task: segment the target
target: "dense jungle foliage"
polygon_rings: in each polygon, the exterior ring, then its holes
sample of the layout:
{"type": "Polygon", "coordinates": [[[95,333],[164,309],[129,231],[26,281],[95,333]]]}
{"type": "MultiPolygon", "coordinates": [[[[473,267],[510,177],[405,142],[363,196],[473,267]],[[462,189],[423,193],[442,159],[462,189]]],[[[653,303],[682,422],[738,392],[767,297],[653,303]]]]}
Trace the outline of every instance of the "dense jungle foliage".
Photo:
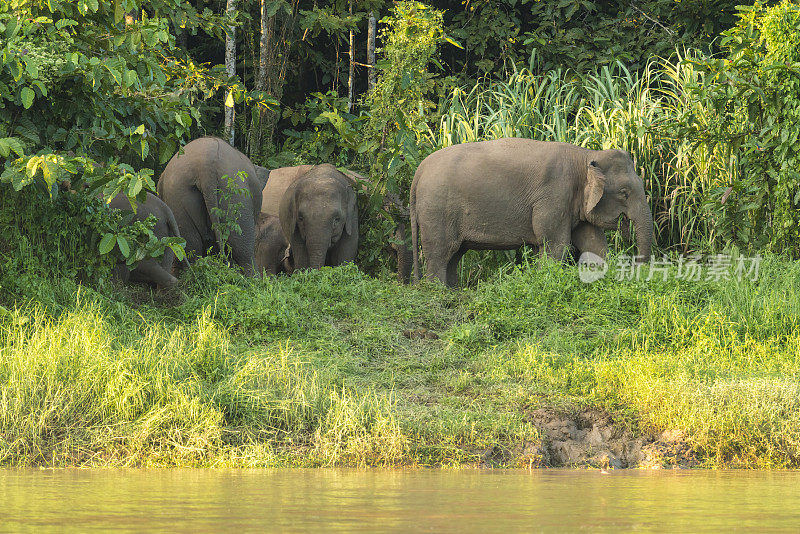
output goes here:
{"type": "MultiPolygon", "coordinates": [[[[163,165],[181,145],[200,135],[223,135],[223,109],[235,109],[235,143],[257,163],[269,166],[327,161],[371,175],[375,188],[363,204],[361,267],[374,274],[387,268],[382,250],[393,220],[403,216],[402,209],[380,216],[383,194],[397,191],[403,199],[417,164],[433,150],[453,143],[511,135],[567,141],[594,148],[619,147],[630,151],[650,193],[661,250],[714,252],[732,247],[798,255],[798,154],[797,79],[800,8],[793,2],[735,8],[734,2],[572,2],[511,0],[431,3],[367,1],[302,2],[298,0],[239,2],[160,0],[77,1],[11,0],[0,5],[0,154],[4,159],[0,216],[3,271],[76,276],[85,281],[106,279],[114,261],[134,262],[180,243],[155,241],[146,223],[127,228],[96,199],[124,192],[133,198],[152,188],[163,165]],[[375,88],[367,89],[366,28],[370,13],[379,18],[375,88]],[[221,63],[225,35],[237,27],[235,75],[231,78],[221,63]],[[349,33],[354,44],[352,98],[348,103],[349,33]]],[[[482,273],[509,259],[509,254],[483,254],[470,259],[482,273]]],[[[5,292],[17,295],[14,279],[5,292]]]]}

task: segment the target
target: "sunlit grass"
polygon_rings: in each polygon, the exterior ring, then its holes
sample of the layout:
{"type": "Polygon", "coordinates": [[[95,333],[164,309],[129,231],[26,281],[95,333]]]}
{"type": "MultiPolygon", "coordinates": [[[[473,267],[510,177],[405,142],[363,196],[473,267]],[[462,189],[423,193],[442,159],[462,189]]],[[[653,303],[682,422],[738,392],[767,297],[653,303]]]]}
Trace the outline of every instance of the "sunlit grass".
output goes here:
{"type": "Polygon", "coordinates": [[[618,281],[611,270],[605,279],[589,285],[581,283],[575,270],[538,257],[508,266],[473,287],[455,292],[429,282],[408,286],[366,276],[353,266],[250,281],[212,262],[199,264],[181,283],[186,296],[174,306],[130,302],[125,293],[85,295],[53,307],[33,306],[11,307],[0,317],[0,465],[196,465],[200,466],[461,465],[529,466],[537,462],[535,447],[543,439],[527,415],[535,408],[553,406],[566,410],[600,407],[638,433],[680,432],[707,467],[800,467],[800,265],[776,258],[765,258],[758,280],[699,281],[661,280],[618,281]]]}

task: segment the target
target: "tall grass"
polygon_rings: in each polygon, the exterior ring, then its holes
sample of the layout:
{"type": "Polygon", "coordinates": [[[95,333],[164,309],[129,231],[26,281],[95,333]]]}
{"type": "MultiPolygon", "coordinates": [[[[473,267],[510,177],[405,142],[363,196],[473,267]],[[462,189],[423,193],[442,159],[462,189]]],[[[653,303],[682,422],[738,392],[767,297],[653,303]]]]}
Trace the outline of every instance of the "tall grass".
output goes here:
{"type": "Polygon", "coordinates": [[[53,465],[278,465],[297,463],[307,465],[355,465],[394,464],[403,459],[407,446],[392,415],[390,398],[367,391],[356,393],[323,381],[284,346],[271,351],[244,352],[232,350],[229,334],[216,325],[207,311],[201,313],[193,324],[171,327],[151,322],[140,332],[124,332],[120,324],[91,304],[54,319],[36,309],[29,313],[9,312],[0,326],[0,465],[48,464],[53,465]]]}
{"type": "Polygon", "coordinates": [[[630,415],[640,429],[658,434],[667,430],[684,436],[708,466],[751,467],[786,467],[800,464],[800,299],[795,291],[800,280],[800,264],[768,260],[758,282],[743,281],[682,283],[677,280],[628,284],[606,278],[587,287],[569,271],[539,260],[536,271],[514,270],[502,282],[480,285],[469,306],[478,319],[458,329],[457,340],[471,348],[493,346],[476,364],[476,374],[511,389],[522,383],[549,400],[570,398],[578,404],[598,405],[630,415]]]}
{"type": "Polygon", "coordinates": [[[522,137],[541,140],[567,142],[593,149],[621,148],[631,154],[649,195],[656,227],[656,241],[661,248],[686,252],[690,250],[717,251],[727,244],[720,232],[726,222],[722,195],[738,171],[738,158],[725,146],[703,144],[678,136],[678,126],[690,115],[694,121],[712,121],[715,115],[714,111],[691,95],[689,86],[700,81],[701,75],[694,69],[691,54],[671,60],[653,60],[640,72],[628,70],[620,61],[583,77],[561,69],[541,73],[520,69],[504,81],[481,81],[468,90],[457,88],[448,96],[439,125],[430,132],[432,144],[439,147],[466,142],[505,137],[522,137]]]}
{"type": "Polygon", "coordinates": [[[639,280],[616,280],[614,257],[607,277],[592,284],[582,284],[575,269],[537,256],[496,272],[489,280],[457,293],[427,282],[409,286],[367,276],[352,265],[265,279],[247,279],[216,263],[199,261],[181,282],[187,296],[171,306],[128,298],[125,294],[83,296],[46,313],[38,305],[0,309],[0,465],[197,465],[201,466],[442,465],[528,466],[540,462],[546,429],[536,427],[530,413],[542,407],[577,412],[587,407],[602,408],[640,434],[679,433],[707,467],[798,467],[800,459],[800,264],[770,257],[763,260],[759,280],[681,281],[674,275],[647,281],[646,267],[639,280]]]}

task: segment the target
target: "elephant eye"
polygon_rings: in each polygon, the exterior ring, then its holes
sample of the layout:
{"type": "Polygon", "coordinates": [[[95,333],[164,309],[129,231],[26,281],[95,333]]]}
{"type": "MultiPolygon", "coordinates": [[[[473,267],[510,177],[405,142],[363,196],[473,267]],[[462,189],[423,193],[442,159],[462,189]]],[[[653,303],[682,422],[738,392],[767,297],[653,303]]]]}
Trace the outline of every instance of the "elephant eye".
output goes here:
{"type": "Polygon", "coordinates": [[[620,190],[620,194],[626,199],[628,199],[630,195],[629,191],[626,189],[624,188],[620,190]]]}
{"type": "Polygon", "coordinates": [[[298,221],[301,221],[301,223],[304,219],[303,215],[298,215],[298,221]]]}

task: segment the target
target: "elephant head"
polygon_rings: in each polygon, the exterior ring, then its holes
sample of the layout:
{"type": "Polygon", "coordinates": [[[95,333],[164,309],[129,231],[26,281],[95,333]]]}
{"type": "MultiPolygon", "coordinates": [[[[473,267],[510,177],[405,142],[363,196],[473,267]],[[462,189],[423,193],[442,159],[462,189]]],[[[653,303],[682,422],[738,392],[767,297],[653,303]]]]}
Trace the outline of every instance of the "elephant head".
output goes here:
{"type": "Polygon", "coordinates": [[[586,179],[583,189],[583,200],[581,208],[581,218],[603,229],[615,229],[620,216],[625,216],[633,222],[635,231],[639,257],[646,261],[650,258],[653,233],[653,222],[642,179],[636,174],[633,162],[628,154],[621,150],[605,150],[590,153],[586,169],[586,179]]]}
{"type": "Polygon", "coordinates": [[[290,244],[296,269],[310,268],[317,269],[325,265],[337,265],[343,262],[355,260],[358,237],[358,220],[356,196],[347,178],[332,165],[322,164],[314,167],[286,189],[280,203],[280,219],[284,234],[290,244]]]}

